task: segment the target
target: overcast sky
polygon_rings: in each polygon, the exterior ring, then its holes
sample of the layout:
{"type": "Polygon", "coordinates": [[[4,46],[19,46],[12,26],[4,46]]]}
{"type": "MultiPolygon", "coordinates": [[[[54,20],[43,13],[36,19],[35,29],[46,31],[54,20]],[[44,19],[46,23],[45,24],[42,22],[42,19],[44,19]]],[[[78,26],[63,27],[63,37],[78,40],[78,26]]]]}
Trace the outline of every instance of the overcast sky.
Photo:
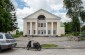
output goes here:
{"type": "MultiPolygon", "coordinates": [[[[71,20],[70,18],[66,17],[66,10],[63,6],[63,0],[12,0],[13,3],[16,9],[17,20],[19,29],[20,30],[22,31],[23,29],[23,18],[36,11],[40,9],[43,9],[49,11],[49,12],[58,16],[62,18],[61,21],[63,22],[67,22],[71,20]]],[[[83,5],[85,5],[85,0],[81,0],[83,1],[83,5]]]]}

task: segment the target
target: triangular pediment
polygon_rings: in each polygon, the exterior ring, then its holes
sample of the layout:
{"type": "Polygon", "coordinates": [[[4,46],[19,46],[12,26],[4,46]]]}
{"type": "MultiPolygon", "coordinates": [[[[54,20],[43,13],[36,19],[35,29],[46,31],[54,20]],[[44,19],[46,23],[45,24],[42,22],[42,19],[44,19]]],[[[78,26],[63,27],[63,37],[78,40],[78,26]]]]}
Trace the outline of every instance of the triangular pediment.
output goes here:
{"type": "Polygon", "coordinates": [[[29,15],[25,18],[23,19],[37,19],[39,15],[43,15],[48,19],[56,19],[60,20],[61,18],[45,10],[41,9],[35,12],[30,15],[29,15]]]}

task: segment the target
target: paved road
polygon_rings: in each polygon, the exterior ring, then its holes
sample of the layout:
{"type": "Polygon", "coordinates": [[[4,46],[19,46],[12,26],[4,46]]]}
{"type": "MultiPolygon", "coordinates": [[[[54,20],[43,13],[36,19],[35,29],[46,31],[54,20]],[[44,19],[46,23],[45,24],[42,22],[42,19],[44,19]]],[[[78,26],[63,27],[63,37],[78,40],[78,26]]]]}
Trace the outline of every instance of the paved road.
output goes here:
{"type": "Polygon", "coordinates": [[[78,41],[80,42],[76,41],[66,41],[69,40],[65,37],[32,37],[34,38],[30,37],[31,38],[24,37],[20,37],[22,38],[18,38],[17,41],[18,44],[17,47],[26,47],[27,43],[28,43],[29,39],[40,42],[40,44],[55,44],[59,46],[59,47],[63,47],[68,48],[66,47],[73,48],[77,47],[75,48],[80,47],[84,47],[85,49],[85,41],[78,41]]]}
{"type": "Polygon", "coordinates": [[[17,49],[5,51],[1,53],[0,54],[1,55],[85,55],[85,49],[42,49],[42,51],[40,51],[28,50],[19,48],[17,49]]]}

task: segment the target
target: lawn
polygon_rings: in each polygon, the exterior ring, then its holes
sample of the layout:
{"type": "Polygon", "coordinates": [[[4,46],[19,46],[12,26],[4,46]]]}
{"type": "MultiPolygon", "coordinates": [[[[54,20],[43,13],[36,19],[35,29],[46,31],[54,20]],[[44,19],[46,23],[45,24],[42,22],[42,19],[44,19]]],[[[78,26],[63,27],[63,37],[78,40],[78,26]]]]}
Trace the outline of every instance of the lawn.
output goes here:
{"type": "Polygon", "coordinates": [[[59,45],[51,44],[42,44],[42,46],[41,44],[42,48],[57,48],[58,46],[59,45]]]}

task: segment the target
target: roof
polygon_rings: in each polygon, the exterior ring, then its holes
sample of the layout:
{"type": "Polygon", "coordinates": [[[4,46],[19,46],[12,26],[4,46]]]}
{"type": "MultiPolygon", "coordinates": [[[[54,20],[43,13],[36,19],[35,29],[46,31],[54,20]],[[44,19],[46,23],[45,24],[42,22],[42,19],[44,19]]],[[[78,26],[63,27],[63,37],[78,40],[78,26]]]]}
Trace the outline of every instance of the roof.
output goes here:
{"type": "Polygon", "coordinates": [[[30,16],[40,11],[44,11],[51,15],[52,15],[56,17],[60,20],[61,18],[60,17],[53,14],[43,9],[39,9],[39,10],[31,14],[24,18],[25,19],[30,16]]]}

